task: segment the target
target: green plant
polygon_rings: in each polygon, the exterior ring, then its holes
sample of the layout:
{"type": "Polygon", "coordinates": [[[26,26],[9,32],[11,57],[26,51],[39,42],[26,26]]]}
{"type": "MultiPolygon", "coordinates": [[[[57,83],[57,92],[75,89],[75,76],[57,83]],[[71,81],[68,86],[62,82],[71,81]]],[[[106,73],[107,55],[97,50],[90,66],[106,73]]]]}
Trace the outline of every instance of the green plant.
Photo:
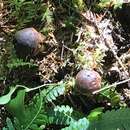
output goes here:
{"type": "Polygon", "coordinates": [[[74,116],[75,111],[73,111],[73,108],[68,106],[69,105],[64,106],[64,105],[60,106],[55,106],[53,110],[53,112],[52,110],[50,115],[51,119],[50,117],[51,122],[52,122],[59,125],[70,125],[67,127],[61,129],[64,130],[73,130],[73,129],[77,130],[82,129],[80,130],[85,130],[87,129],[89,125],[89,121],[85,118],[82,118],[78,120],[75,118],[78,118],[74,116]]]}
{"type": "Polygon", "coordinates": [[[100,3],[98,4],[99,8],[100,6],[101,8],[114,6],[114,9],[118,8],[122,8],[122,6],[124,2],[123,0],[100,0],[100,3]]]}
{"type": "Polygon", "coordinates": [[[85,5],[84,1],[82,0],[72,0],[72,2],[75,8],[76,8],[81,11],[84,9],[85,5]]]}
{"type": "Polygon", "coordinates": [[[35,88],[30,89],[24,86],[20,85],[12,88],[8,94],[3,96],[4,97],[0,97],[0,104],[4,104],[5,104],[8,111],[13,115],[14,119],[14,125],[17,130],[29,130],[27,129],[36,130],[42,130],[46,125],[53,124],[68,126],[65,130],[72,129],[73,129],[73,127],[76,123],[77,130],[80,128],[85,129],[89,126],[89,123],[87,119],[85,118],[81,119],[78,117],[74,115],[76,115],[75,112],[72,107],[61,105],[63,106],[54,106],[54,109],[52,106],[49,110],[45,103],[54,102],[58,96],[65,94],[65,84],[61,82],[60,83],[53,85],[50,84],[47,89],[40,90],[40,93],[37,93],[34,97],[29,103],[29,105],[26,105],[25,100],[25,94],[31,91],[36,90],[46,86],[39,86],[35,88]],[[3,102],[2,98],[3,100],[4,98],[4,103],[3,102]]]}
{"type": "MultiPolygon", "coordinates": [[[[110,102],[112,107],[116,106],[117,105],[118,106],[120,102],[120,94],[116,91],[114,85],[113,88],[109,89],[111,88],[109,88],[100,92],[100,97],[105,97],[106,98],[108,102],[110,102]]],[[[103,84],[102,82],[102,88],[108,87],[109,85],[109,84],[104,82],[103,84]]]]}
{"type": "Polygon", "coordinates": [[[71,121],[75,120],[72,118],[73,108],[70,108],[72,107],[61,105],[63,106],[55,106],[53,110],[49,112],[50,119],[50,123],[51,122],[58,125],[58,124],[61,125],[69,125],[71,121]]]}
{"type": "MultiPolygon", "coordinates": [[[[76,116],[76,111],[73,110],[73,108],[67,105],[55,106],[48,109],[48,105],[47,107],[45,103],[54,102],[58,96],[62,95],[65,89],[65,85],[62,86],[60,85],[64,83],[59,83],[59,86],[58,84],[52,85],[46,89],[40,90],[40,91],[39,95],[38,92],[34,97],[29,103],[28,106],[25,102],[25,93],[28,92],[35,90],[46,86],[39,86],[35,88],[30,89],[24,86],[17,86],[15,90],[10,94],[12,98],[8,97],[10,101],[6,102],[5,102],[7,109],[14,117],[14,125],[16,129],[25,130],[41,130],[50,124],[53,124],[66,126],[67,127],[61,129],[64,130],[73,130],[73,129],[77,130],[81,129],[82,130],[93,130],[95,129],[100,130],[117,130],[117,128],[122,129],[124,128],[127,129],[130,127],[129,124],[130,113],[129,108],[126,108],[120,109],[116,111],[114,110],[105,112],[103,115],[102,110],[102,108],[96,109],[92,111],[88,117],[88,120],[87,118],[83,118],[83,116],[76,116]],[[63,92],[59,93],[61,89],[61,87],[63,92]],[[90,122],[90,127],[89,124],[89,120],[90,122]],[[16,95],[15,97],[12,95],[16,95]],[[49,96],[52,95],[54,96],[49,96]]],[[[4,97],[0,98],[1,99],[4,97]]]]}
{"type": "Polygon", "coordinates": [[[29,105],[26,105],[24,101],[25,101],[25,92],[27,92],[32,91],[28,88],[24,89],[23,87],[22,89],[18,88],[21,90],[17,90],[17,93],[15,97],[11,99],[7,104],[6,102],[6,107],[9,112],[13,115],[15,124],[14,124],[16,129],[18,130],[39,129],[41,130],[40,125],[41,124],[43,128],[43,125],[46,125],[47,121],[47,116],[45,112],[45,101],[43,101],[43,98],[45,98],[47,90],[43,92],[43,91],[35,96],[34,96],[33,100],[29,102],[29,105]]]}
{"type": "Polygon", "coordinates": [[[4,130],[14,130],[15,129],[12,122],[10,118],[7,117],[6,122],[7,126],[1,129],[4,130]]]}
{"type": "Polygon", "coordinates": [[[49,7],[40,0],[35,1],[35,2],[31,0],[32,1],[22,0],[9,0],[9,5],[11,12],[10,19],[13,19],[11,18],[15,19],[16,24],[16,28],[19,29],[27,25],[32,23],[32,21],[35,25],[35,22],[41,22],[45,19],[44,18],[50,17],[49,16],[46,10],[45,9],[45,8],[49,7]]]}
{"type": "Polygon", "coordinates": [[[71,121],[70,126],[62,129],[60,130],[87,130],[89,125],[89,123],[87,119],[86,118],[82,118],[82,119],[77,120],[79,121],[72,122],[71,121]]]}
{"type": "Polygon", "coordinates": [[[115,111],[115,110],[105,112],[105,113],[101,115],[101,117],[97,120],[90,123],[90,126],[88,130],[118,130],[116,129],[125,130],[129,130],[130,126],[129,122],[130,118],[130,109],[128,108],[123,108],[125,109],[120,109],[115,111]]]}
{"type": "Polygon", "coordinates": [[[33,67],[37,67],[37,65],[33,63],[26,61],[22,60],[24,59],[12,58],[7,65],[7,66],[9,69],[10,70],[15,69],[19,67],[25,67],[25,66],[30,68],[33,67]]]}
{"type": "Polygon", "coordinates": [[[104,53],[102,48],[97,45],[95,49],[93,50],[95,51],[90,51],[86,49],[88,48],[86,43],[84,42],[80,42],[78,47],[73,51],[75,58],[76,64],[77,62],[76,67],[79,68],[89,69],[96,68],[100,68],[102,65],[103,58],[105,55],[105,53],[104,53]]]}
{"type": "Polygon", "coordinates": [[[50,5],[49,4],[45,4],[44,7],[44,12],[43,10],[44,13],[42,15],[41,22],[44,22],[45,24],[44,28],[41,29],[41,33],[42,32],[46,35],[48,35],[48,33],[54,30],[53,25],[53,21],[54,21],[53,17],[53,13],[51,9],[50,10],[50,5]]]}
{"type": "MultiPolygon", "coordinates": [[[[1,22],[3,30],[8,31],[8,25],[12,24],[17,26],[12,26],[10,31],[32,26],[37,28],[41,32],[45,33],[47,37],[45,42],[48,43],[47,47],[48,49],[45,57],[39,56],[34,59],[29,61],[20,59],[14,54],[9,57],[8,55],[9,51],[1,48],[0,57],[0,78],[5,76],[7,85],[4,95],[0,97],[0,105],[4,105],[9,114],[4,127],[2,130],[29,130],[58,129],[54,127],[59,127],[63,130],[125,130],[123,129],[129,130],[130,127],[129,122],[130,115],[129,108],[125,108],[117,110],[107,111],[106,108],[110,107],[110,109],[121,108],[120,93],[117,92],[113,85],[110,89],[108,84],[103,84],[103,87],[98,90],[95,89],[90,95],[86,94],[82,95],[75,90],[76,81],[75,78],[76,73],[82,69],[94,69],[100,72],[104,77],[104,68],[102,68],[102,63],[105,53],[102,45],[98,44],[97,36],[101,29],[95,29],[100,21],[108,20],[109,11],[105,11],[102,9],[112,7],[117,8],[122,6],[124,0],[101,0],[97,1],[85,0],[6,0],[5,7],[7,3],[8,9],[1,10],[5,12],[4,18],[4,22],[1,22]],[[42,69],[41,65],[38,71],[38,65],[42,62],[48,65],[49,60],[45,61],[50,55],[50,51],[57,57],[53,59],[53,55],[49,58],[54,61],[50,66],[55,69],[55,65],[58,65],[58,74],[54,73],[54,80],[47,78],[53,82],[61,80],[63,81],[57,83],[41,85],[33,88],[35,84],[32,77],[37,76],[38,72],[41,73],[42,69]],[[88,100],[98,103],[94,106],[105,104],[103,107],[96,108],[90,111],[87,108],[91,109],[91,102],[89,107],[88,100]],[[99,7],[102,12],[98,14],[92,11],[94,7],[95,9],[99,7]],[[2,23],[6,22],[6,14],[10,22],[6,26],[2,23]],[[7,77],[5,72],[6,68],[9,71],[7,77]],[[58,63],[63,63],[62,68],[58,63]],[[85,10],[87,6],[90,10],[85,10]],[[25,84],[23,85],[15,85],[17,84],[25,84]],[[53,47],[48,48],[49,45],[53,47]],[[89,113],[89,115],[84,114],[89,113]]],[[[111,26],[115,25],[114,20],[112,20],[112,24],[110,24],[110,30],[115,30],[111,26]]],[[[35,83],[40,85],[39,79],[35,83]]],[[[91,79],[91,74],[87,76],[91,79]]],[[[113,40],[113,44],[115,40],[115,36],[113,40]]],[[[46,72],[44,76],[48,76],[46,72]]],[[[94,82],[96,80],[92,76],[94,82]]],[[[93,81],[92,85],[96,85],[93,81]]],[[[91,88],[90,84],[87,85],[91,88]]],[[[101,36],[101,41],[103,40],[101,36]]],[[[105,72],[107,71],[107,66],[105,72]]]]}
{"type": "Polygon", "coordinates": [[[103,112],[103,107],[98,107],[100,108],[95,108],[95,109],[91,111],[87,117],[90,122],[94,121],[99,119],[99,118],[103,112]]]}
{"type": "Polygon", "coordinates": [[[32,129],[32,130],[36,129],[43,130],[40,128],[42,124],[42,128],[44,124],[45,126],[47,122],[46,119],[47,121],[47,116],[45,112],[44,103],[42,100],[42,96],[40,95],[36,95],[38,96],[35,96],[31,102],[30,101],[29,105],[27,105],[23,104],[23,110],[22,108],[23,113],[22,120],[19,116],[20,113],[19,112],[17,116],[16,114],[15,124],[16,128],[21,130],[25,130],[32,129]]]}
{"type": "Polygon", "coordinates": [[[48,102],[54,102],[52,101],[56,100],[57,97],[61,95],[65,94],[65,83],[62,82],[60,83],[55,86],[51,86],[46,90],[47,96],[46,94],[45,101],[48,102]]]}
{"type": "Polygon", "coordinates": [[[7,92],[9,93],[1,97],[0,98],[0,104],[3,105],[8,103],[11,99],[12,94],[13,94],[16,89],[16,87],[11,87],[9,92],[7,92]]]}

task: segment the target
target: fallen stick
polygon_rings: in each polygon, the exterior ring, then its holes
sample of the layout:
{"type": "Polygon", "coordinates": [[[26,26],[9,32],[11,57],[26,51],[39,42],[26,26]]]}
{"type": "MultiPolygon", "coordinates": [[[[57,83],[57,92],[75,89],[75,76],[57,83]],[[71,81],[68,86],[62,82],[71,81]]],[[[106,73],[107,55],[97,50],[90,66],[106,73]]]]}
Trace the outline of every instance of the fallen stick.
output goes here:
{"type": "Polygon", "coordinates": [[[113,87],[117,87],[116,86],[130,81],[130,78],[127,79],[122,81],[121,81],[117,83],[115,83],[106,87],[102,88],[99,90],[94,91],[93,94],[95,94],[107,89],[109,89],[113,87]]]}

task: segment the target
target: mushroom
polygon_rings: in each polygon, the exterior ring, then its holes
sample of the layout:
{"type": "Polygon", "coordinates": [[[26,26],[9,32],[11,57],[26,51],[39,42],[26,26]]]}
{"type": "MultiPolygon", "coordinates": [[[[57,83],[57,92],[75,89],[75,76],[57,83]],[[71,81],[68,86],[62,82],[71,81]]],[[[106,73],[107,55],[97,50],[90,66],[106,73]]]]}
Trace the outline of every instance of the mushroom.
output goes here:
{"type": "Polygon", "coordinates": [[[15,33],[14,40],[14,46],[16,50],[16,54],[21,57],[34,56],[45,50],[45,45],[44,43],[46,38],[45,37],[45,36],[38,32],[33,28],[26,28],[24,29],[23,29],[15,33]]]}
{"type": "Polygon", "coordinates": [[[98,72],[97,72],[93,70],[81,70],[81,72],[80,70],[76,76],[76,87],[79,92],[83,94],[92,93],[95,91],[100,89],[101,85],[101,77],[98,72]]]}

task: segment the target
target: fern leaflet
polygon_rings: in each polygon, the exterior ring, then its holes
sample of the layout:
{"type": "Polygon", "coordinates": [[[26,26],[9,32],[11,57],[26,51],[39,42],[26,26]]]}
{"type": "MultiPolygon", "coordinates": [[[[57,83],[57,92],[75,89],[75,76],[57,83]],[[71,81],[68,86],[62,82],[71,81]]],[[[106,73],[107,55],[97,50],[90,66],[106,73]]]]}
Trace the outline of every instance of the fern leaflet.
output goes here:
{"type": "Polygon", "coordinates": [[[65,83],[61,82],[55,86],[48,86],[50,87],[46,90],[45,90],[43,90],[43,94],[44,93],[43,95],[46,97],[45,98],[45,102],[48,103],[46,102],[51,102],[55,100],[56,100],[57,96],[58,98],[59,96],[64,94],[65,92],[65,83]],[[45,94],[45,92],[46,91],[46,93],[46,95],[45,95],[44,95],[45,94]]]}
{"type": "Polygon", "coordinates": [[[130,109],[128,108],[122,108],[124,109],[120,109],[116,111],[115,110],[109,111],[105,112],[107,113],[102,114],[102,115],[100,119],[95,121],[91,123],[90,122],[90,126],[88,130],[118,130],[116,129],[123,130],[129,130],[130,128],[130,122],[129,124],[130,118],[130,109]]]}
{"type": "Polygon", "coordinates": [[[85,118],[81,118],[83,119],[79,119],[78,121],[72,121],[69,127],[67,127],[60,130],[87,130],[87,129],[89,126],[89,121],[85,118]]]}
{"type": "Polygon", "coordinates": [[[73,107],[72,109],[71,107],[62,105],[63,106],[57,106],[53,109],[55,110],[50,111],[49,116],[49,123],[51,123],[59,125],[69,125],[70,123],[71,122],[75,120],[72,118],[73,107]]]}
{"type": "Polygon", "coordinates": [[[26,62],[21,59],[15,58],[14,58],[10,61],[11,62],[7,64],[7,66],[11,71],[11,69],[15,69],[19,67],[28,66],[29,68],[33,67],[37,67],[37,65],[33,63],[29,62],[26,62]]]}
{"type": "Polygon", "coordinates": [[[11,120],[9,120],[11,119],[7,117],[6,122],[7,126],[1,129],[4,130],[14,130],[15,129],[11,120]]]}

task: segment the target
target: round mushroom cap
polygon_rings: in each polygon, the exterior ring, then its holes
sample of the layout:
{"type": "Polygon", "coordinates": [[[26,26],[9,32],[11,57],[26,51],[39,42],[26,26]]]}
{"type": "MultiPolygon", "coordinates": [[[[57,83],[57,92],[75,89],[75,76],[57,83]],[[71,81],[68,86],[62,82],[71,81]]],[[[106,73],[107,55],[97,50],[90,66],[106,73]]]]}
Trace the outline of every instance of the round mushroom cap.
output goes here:
{"type": "Polygon", "coordinates": [[[97,72],[93,70],[81,70],[76,76],[76,84],[78,91],[80,91],[82,93],[86,93],[90,92],[91,93],[95,91],[100,89],[101,85],[101,77],[98,72],[97,72]]]}
{"type": "Polygon", "coordinates": [[[32,54],[30,55],[36,55],[34,54],[33,53],[41,51],[41,49],[40,49],[45,40],[45,36],[38,32],[33,28],[26,28],[21,30],[17,32],[16,33],[14,39],[15,43],[14,43],[17,54],[19,55],[20,54],[21,56],[23,52],[24,54],[25,51],[25,54],[22,55],[26,55],[30,54],[28,55],[32,54]]]}

